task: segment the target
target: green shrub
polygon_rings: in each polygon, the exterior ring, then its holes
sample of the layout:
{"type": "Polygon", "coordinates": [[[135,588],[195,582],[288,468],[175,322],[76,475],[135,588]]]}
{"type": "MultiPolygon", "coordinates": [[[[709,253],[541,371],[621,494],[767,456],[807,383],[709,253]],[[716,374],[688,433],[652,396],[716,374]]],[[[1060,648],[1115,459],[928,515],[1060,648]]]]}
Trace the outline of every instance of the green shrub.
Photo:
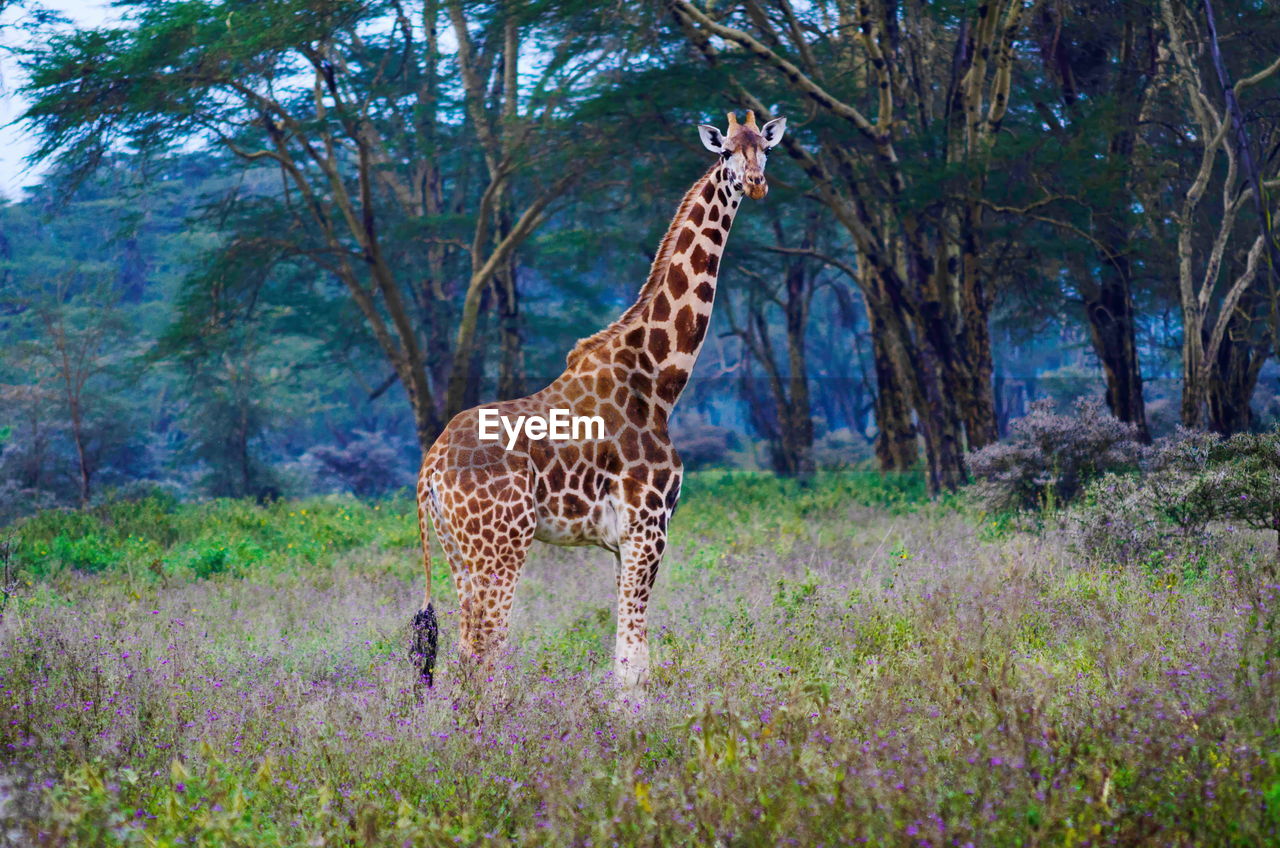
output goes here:
{"type": "MultiPolygon", "coordinates": [[[[46,510],[14,523],[7,531],[13,538],[12,567],[36,578],[64,569],[89,572],[126,568],[140,575],[189,573],[202,580],[222,573],[240,577],[252,570],[329,562],[339,553],[366,546],[413,549],[419,544],[415,503],[406,494],[393,499],[362,501],[346,495],[262,504],[250,499],[219,499],[185,504],[163,494],[140,499],[106,502],[82,511],[46,510]]],[[[686,474],[678,518],[686,532],[716,531],[735,522],[760,519],[769,538],[789,545],[811,517],[844,512],[855,506],[884,508],[894,513],[915,511],[929,502],[922,475],[858,471],[824,472],[804,481],[783,479],[767,473],[710,471],[686,474]]],[[[689,565],[700,568],[718,568],[728,547],[709,545],[689,565]]]]}
{"type": "Polygon", "coordinates": [[[130,567],[158,574],[186,568],[201,579],[224,573],[238,574],[252,568],[275,567],[290,562],[318,562],[355,547],[376,544],[388,547],[412,547],[417,545],[416,511],[407,499],[366,503],[345,496],[261,505],[251,500],[222,499],[185,505],[160,496],[140,500],[103,503],[84,511],[52,510],[37,513],[7,528],[13,539],[12,566],[38,578],[64,568],[87,572],[130,567]]]}
{"type": "Polygon", "coordinates": [[[1097,400],[1083,398],[1077,401],[1072,415],[1056,414],[1052,401],[1044,400],[1033,402],[1027,415],[1013,422],[1007,441],[992,444],[966,456],[969,469],[978,481],[974,489],[985,509],[993,513],[1021,510],[1049,510],[1072,502],[1090,482],[1108,472],[1136,468],[1142,456],[1142,445],[1138,442],[1136,427],[1112,417],[1097,400]]]}
{"type": "MultiPolygon", "coordinates": [[[[1079,507],[1071,513],[1068,524],[1075,542],[1090,557],[1122,564],[1151,563],[1174,556],[1205,558],[1214,539],[1209,526],[1216,521],[1280,531],[1280,433],[1240,434],[1227,439],[1208,433],[1183,433],[1158,445],[1150,457],[1146,473],[1124,475],[1108,474],[1088,487],[1079,507]]],[[[1276,555],[1280,564],[1280,540],[1276,555]]]]}
{"type": "Polygon", "coordinates": [[[925,477],[917,473],[881,473],[877,471],[842,471],[820,472],[808,478],[783,478],[767,472],[741,471],[707,471],[686,474],[681,495],[681,511],[695,503],[699,509],[715,508],[735,512],[775,511],[780,502],[785,501],[790,509],[802,515],[844,509],[853,506],[882,507],[897,512],[910,511],[929,501],[925,477]]]}
{"type": "MultiPolygon", "coordinates": [[[[1214,493],[1220,517],[1225,520],[1237,521],[1258,529],[1272,530],[1280,534],[1280,430],[1262,434],[1238,434],[1227,440],[1216,442],[1209,447],[1208,463],[1210,474],[1206,486],[1214,493]]],[[[1277,535],[1276,557],[1280,564],[1280,535],[1277,535]]]]}

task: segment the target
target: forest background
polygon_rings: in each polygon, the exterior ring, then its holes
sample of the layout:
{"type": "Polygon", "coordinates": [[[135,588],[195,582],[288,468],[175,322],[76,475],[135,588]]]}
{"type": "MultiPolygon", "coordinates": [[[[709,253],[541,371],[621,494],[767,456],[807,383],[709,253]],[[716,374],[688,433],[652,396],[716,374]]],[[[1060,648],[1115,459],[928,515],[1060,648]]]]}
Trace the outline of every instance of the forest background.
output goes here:
{"type": "Polygon", "coordinates": [[[1280,177],[1280,15],[1267,0],[1129,0],[945,2],[748,0],[738,3],[149,1],[121,4],[115,22],[81,28],[34,3],[0,3],[5,84],[27,107],[17,126],[32,138],[41,179],[0,203],[0,521],[37,509],[164,489],[176,496],[297,496],[337,490],[372,496],[410,485],[421,451],[459,409],[539,389],[559,373],[565,352],[631,303],[682,191],[709,165],[694,128],[736,109],[789,118],[787,138],[769,159],[770,196],[743,211],[726,252],[709,343],[672,427],[686,465],[766,468],[794,477],[825,467],[923,468],[934,492],[965,482],[965,454],[998,439],[1035,398],[1097,397],[1148,440],[1182,425],[1228,433],[1271,428],[1280,417],[1280,249],[1273,231],[1280,177]]]}

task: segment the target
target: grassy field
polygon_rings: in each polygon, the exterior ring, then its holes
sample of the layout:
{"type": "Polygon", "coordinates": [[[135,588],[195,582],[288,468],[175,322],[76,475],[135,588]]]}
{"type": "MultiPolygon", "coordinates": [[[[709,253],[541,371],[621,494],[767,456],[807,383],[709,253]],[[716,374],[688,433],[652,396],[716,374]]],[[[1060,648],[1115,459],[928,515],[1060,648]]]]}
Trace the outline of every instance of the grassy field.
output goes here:
{"type": "Polygon", "coordinates": [[[1081,558],[1052,529],[1032,536],[953,502],[927,503],[916,480],[832,474],[805,488],[760,476],[704,473],[689,480],[651,611],[654,678],[643,703],[620,702],[611,685],[613,557],[597,549],[536,548],[518,591],[510,650],[491,682],[462,687],[453,657],[455,603],[443,561],[434,566],[445,652],[440,686],[419,693],[405,651],[420,589],[412,505],[407,498],[370,504],[349,500],[181,505],[156,501],[109,506],[86,514],[49,513],[5,532],[8,592],[0,626],[0,844],[99,845],[927,845],[1280,844],[1279,644],[1276,578],[1263,565],[1273,543],[1260,534],[1226,533],[1213,561],[1127,571],[1081,558]]]}

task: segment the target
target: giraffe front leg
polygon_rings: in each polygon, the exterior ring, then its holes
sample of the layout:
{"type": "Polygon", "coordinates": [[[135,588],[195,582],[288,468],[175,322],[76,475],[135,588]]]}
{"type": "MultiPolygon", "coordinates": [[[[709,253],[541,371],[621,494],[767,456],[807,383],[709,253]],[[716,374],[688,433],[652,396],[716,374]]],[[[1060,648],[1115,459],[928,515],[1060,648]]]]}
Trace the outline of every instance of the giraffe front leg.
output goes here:
{"type": "Polygon", "coordinates": [[[648,682],[650,657],[647,636],[647,606],[665,545],[665,532],[655,536],[634,536],[622,543],[619,554],[617,627],[615,649],[615,678],[626,690],[638,690],[648,682]]]}

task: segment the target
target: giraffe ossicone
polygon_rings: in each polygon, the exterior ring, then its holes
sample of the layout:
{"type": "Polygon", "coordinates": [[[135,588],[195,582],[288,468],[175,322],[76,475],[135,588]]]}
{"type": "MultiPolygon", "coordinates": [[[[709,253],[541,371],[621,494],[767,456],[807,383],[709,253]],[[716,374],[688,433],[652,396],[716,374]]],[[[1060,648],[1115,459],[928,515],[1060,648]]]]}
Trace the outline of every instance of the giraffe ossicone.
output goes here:
{"type": "Polygon", "coordinates": [[[432,683],[438,626],[431,600],[429,526],[433,524],[449,565],[459,601],[459,651],[465,656],[488,661],[504,642],[517,581],[534,539],[560,545],[598,545],[616,554],[618,595],[614,675],[626,687],[640,687],[648,678],[647,606],[667,540],[667,527],[680,493],[683,467],[668,435],[668,421],[692,371],[709,327],[722,253],[743,194],[758,200],[768,194],[764,173],[766,152],[781,140],[786,124],[782,117],[758,127],[752,111],[741,124],[730,112],[726,132],[705,124],[697,129],[705,147],[720,158],[686,193],[662,241],[636,301],[611,325],[578,343],[567,357],[566,370],[550,385],[533,395],[467,410],[454,417],[424,457],[417,488],[419,522],[427,582],[424,600],[415,620],[414,655],[428,684],[432,683]],[[523,423],[502,440],[481,437],[482,420],[488,436],[494,413],[500,421],[546,420],[561,413],[602,424],[603,430],[533,437],[523,423]]]}

